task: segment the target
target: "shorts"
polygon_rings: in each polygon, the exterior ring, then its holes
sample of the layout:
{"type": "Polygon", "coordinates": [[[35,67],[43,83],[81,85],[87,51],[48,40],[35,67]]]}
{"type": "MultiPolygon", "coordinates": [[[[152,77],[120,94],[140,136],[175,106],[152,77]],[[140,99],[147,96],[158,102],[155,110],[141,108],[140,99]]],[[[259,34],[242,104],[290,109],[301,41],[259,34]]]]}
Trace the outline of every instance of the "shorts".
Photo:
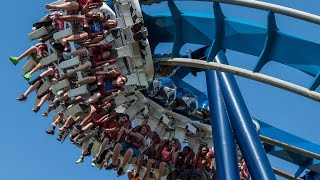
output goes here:
{"type": "Polygon", "coordinates": [[[78,50],[82,48],[83,46],[81,44],[74,42],[74,46],[76,50],[78,50]]]}
{"type": "Polygon", "coordinates": [[[139,149],[125,142],[122,142],[120,143],[122,148],[122,152],[126,152],[129,148],[130,149],[133,151],[133,156],[137,157],[140,153],[139,149]]]}
{"type": "MultiPolygon", "coordinates": [[[[167,176],[174,168],[174,165],[171,163],[167,163],[166,161],[167,164],[165,168],[165,170],[163,176],[167,176]]],[[[154,167],[158,169],[161,162],[159,161],[157,161],[154,165],[154,167]]]]}
{"type": "Polygon", "coordinates": [[[43,79],[42,81],[41,79],[39,86],[35,89],[39,90],[40,88],[44,83],[43,79]]]}

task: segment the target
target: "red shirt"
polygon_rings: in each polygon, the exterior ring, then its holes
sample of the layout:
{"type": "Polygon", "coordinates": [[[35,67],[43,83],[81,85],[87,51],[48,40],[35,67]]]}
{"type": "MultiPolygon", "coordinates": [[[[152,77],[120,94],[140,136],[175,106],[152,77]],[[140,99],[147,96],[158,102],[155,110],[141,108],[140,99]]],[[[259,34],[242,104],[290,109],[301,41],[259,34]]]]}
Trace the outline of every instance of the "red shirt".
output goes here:
{"type": "Polygon", "coordinates": [[[79,10],[82,10],[85,5],[87,4],[88,0],[79,0],[77,1],[79,4],[79,10]]]}
{"type": "Polygon", "coordinates": [[[202,157],[198,155],[196,155],[194,159],[195,168],[201,170],[206,170],[208,165],[211,161],[212,160],[206,157],[207,156],[202,157]]]}
{"type": "Polygon", "coordinates": [[[103,126],[101,127],[100,128],[107,133],[107,137],[108,137],[110,141],[115,139],[121,127],[121,125],[117,122],[114,120],[110,121],[106,122],[108,123],[103,123],[103,126]]]}

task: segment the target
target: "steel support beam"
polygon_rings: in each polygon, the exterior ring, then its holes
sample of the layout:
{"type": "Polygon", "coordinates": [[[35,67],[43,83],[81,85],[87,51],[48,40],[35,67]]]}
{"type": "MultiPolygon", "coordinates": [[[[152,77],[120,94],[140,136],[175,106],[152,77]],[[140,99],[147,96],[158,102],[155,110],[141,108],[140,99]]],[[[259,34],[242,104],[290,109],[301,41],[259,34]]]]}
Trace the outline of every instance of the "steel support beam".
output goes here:
{"type": "MultiPolygon", "coordinates": [[[[227,113],[224,102],[221,92],[216,72],[211,70],[205,70],[206,77],[208,97],[210,110],[210,118],[212,129],[214,148],[216,156],[215,158],[216,162],[216,166],[217,174],[218,179],[233,180],[237,180],[240,178],[239,175],[238,165],[236,153],[235,142],[229,119],[227,113]]],[[[211,48],[210,52],[207,59],[208,61],[212,61],[214,58],[214,48],[211,48]]]]}
{"type": "MultiPolygon", "coordinates": [[[[232,75],[220,72],[217,73],[219,82],[231,124],[232,128],[238,144],[245,159],[247,163],[249,171],[253,179],[261,179],[276,180],[275,176],[262,144],[252,122],[252,119],[248,110],[245,103],[235,79],[232,75]]],[[[219,63],[228,64],[228,62],[224,51],[220,51],[215,58],[215,61],[219,63]]]]}

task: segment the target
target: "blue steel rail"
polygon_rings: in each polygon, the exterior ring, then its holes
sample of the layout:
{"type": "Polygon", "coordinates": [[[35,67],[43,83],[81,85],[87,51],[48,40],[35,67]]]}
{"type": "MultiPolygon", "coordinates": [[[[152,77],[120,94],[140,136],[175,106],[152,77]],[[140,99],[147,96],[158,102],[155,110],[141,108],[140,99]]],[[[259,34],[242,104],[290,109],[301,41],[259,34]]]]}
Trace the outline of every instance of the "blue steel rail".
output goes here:
{"type": "MultiPolygon", "coordinates": [[[[258,72],[270,61],[274,61],[297,69],[315,78],[310,84],[309,90],[313,91],[319,86],[320,80],[320,62],[316,60],[319,59],[320,44],[298,37],[283,32],[278,29],[273,12],[269,12],[268,21],[268,26],[262,26],[225,17],[218,3],[214,3],[214,15],[200,12],[180,12],[173,1],[168,1],[168,11],[156,14],[144,14],[145,24],[148,28],[149,35],[149,39],[153,53],[159,43],[173,43],[172,55],[174,58],[181,57],[179,53],[183,45],[188,43],[206,46],[211,46],[211,51],[213,50],[217,54],[222,49],[228,49],[251,55],[258,57],[256,65],[252,71],[258,72]]],[[[266,152],[299,166],[301,166],[294,176],[297,177],[307,168],[319,174],[319,158],[320,146],[319,146],[261,122],[262,125],[261,130],[261,137],[264,142],[266,152]],[[272,136],[276,134],[280,136],[272,136]]],[[[188,73],[178,73],[171,78],[177,83],[177,87],[187,86],[194,89],[200,97],[199,100],[206,99],[204,94],[183,81],[179,81],[179,74],[184,76],[188,73]]],[[[318,17],[314,15],[315,21],[309,21],[318,24],[318,17]]]]}
{"type": "MultiPolygon", "coordinates": [[[[264,143],[264,146],[267,153],[297,165],[299,166],[301,170],[309,169],[315,172],[320,173],[320,155],[318,154],[320,151],[320,146],[309,141],[303,139],[279,129],[261,121],[259,121],[261,128],[260,133],[261,139],[264,143]]],[[[297,177],[303,172],[297,172],[297,177]]]]}
{"type": "MultiPolygon", "coordinates": [[[[267,152],[275,156],[297,165],[314,171],[320,173],[319,170],[320,156],[319,151],[320,153],[320,146],[316,144],[310,142],[288,133],[277,128],[269,125],[263,122],[259,121],[260,126],[261,124],[260,137],[265,145],[266,152],[267,152]],[[308,164],[304,163],[306,162],[311,162],[308,164]]],[[[195,90],[192,86],[182,81],[175,80],[177,81],[177,85],[181,87],[185,87],[191,90],[201,97],[204,95],[203,93],[195,90]]],[[[185,60],[179,59],[184,63],[176,63],[179,61],[174,59],[167,61],[163,61],[159,64],[172,65],[177,65],[181,64],[182,65],[189,66],[185,60]]],[[[202,61],[198,61],[199,65],[206,66],[202,61]]]]}
{"type": "MultiPolygon", "coordinates": [[[[262,66],[271,60],[300,70],[316,78],[310,84],[310,89],[313,90],[318,86],[317,78],[320,71],[320,61],[316,61],[320,55],[316,52],[320,52],[320,44],[306,40],[302,38],[287,34],[278,30],[273,37],[272,46],[267,54],[265,48],[268,35],[268,28],[266,27],[231,19],[225,18],[225,32],[221,48],[232,50],[259,57],[263,57],[263,53],[268,55],[268,59],[258,58],[263,64],[257,62],[257,65],[262,66]]],[[[178,34],[182,44],[189,43],[210,46],[215,37],[216,31],[215,29],[216,23],[215,17],[211,14],[197,13],[192,13],[188,12],[181,14],[180,21],[183,31],[177,33],[174,19],[172,17],[170,12],[166,12],[159,14],[145,15],[145,23],[148,28],[150,42],[153,49],[160,43],[170,42],[174,42],[176,38],[176,34],[178,34]],[[189,34],[197,34],[196,36],[192,36],[189,34]]]]}

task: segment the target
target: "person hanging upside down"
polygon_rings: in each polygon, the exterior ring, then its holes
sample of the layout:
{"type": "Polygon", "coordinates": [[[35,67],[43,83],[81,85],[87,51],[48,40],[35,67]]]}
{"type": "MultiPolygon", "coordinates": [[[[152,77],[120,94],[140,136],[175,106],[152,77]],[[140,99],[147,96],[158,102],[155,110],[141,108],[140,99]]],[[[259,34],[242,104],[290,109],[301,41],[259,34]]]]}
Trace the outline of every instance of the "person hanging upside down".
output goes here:
{"type": "Polygon", "coordinates": [[[126,84],[128,80],[126,76],[122,75],[119,71],[113,70],[107,72],[101,71],[96,72],[96,76],[88,76],[80,80],[75,82],[76,85],[80,85],[92,83],[97,83],[97,84],[99,91],[90,97],[87,101],[88,104],[95,102],[100,98],[105,96],[109,96],[113,94],[114,93],[119,93],[124,90],[123,88],[125,84],[126,84]]]}
{"type": "Polygon", "coordinates": [[[193,160],[193,165],[194,163],[193,169],[183,171],[181,176],[183,180],[187,180],[191,178],[190,177],[195,179],[196,180],[207,180],[209,179],[211,175],[208,171],[212,163],[212,160],[208,157],[207,156],[208,151],[209,153],[209,149],[207,146],[204,146],[200,147],[198,152],[193,160]]]}
{"type": "Polygon", "coordinates": [[[157,164],[159,168],[159,173],[158,177],[155,178],[158,180],[160,180],[162,176],[169,173],[171,168],[172,169],[173,169],[172,165],[175,163],[177,156],[177,151],[180,147],[181,146],[178,140],[177,139],[176,139],[169,140],[165,140],[158,146],[156,150],[157,154],[155,158],[156,159],[149,159],[147,163],[147,169],[145,175],[143,179],[146,180],[150,179],[150,173],[153,165],[157,164]]]}
{"type": "Polygon", "coordinates": [[[188,146],[185,146],[182,151],[178,153],[177,158],[175,165],[175,169],[171,171],[167,177],[168,180],[176,180],[177,178],[181,178],[181,174],[183,171],[192,169],[193,165],[193,159],[195,154],[193,150],[188,146]]]}
{"type": "Polygon", "coordinates": [[[59,78],[59,81],[70,78],[80,71],[84,72],[90,70],[94,70],[99,66],[106,66],[111,65],[116,63],[116,59],[109,59],[111,55],[111,53],[109,50],[112,46],[113,45],[103,44],[102,45],[90,46],[87,48],[82,48],[77,50],[70,53],[64,53],[66,57],[67,56],[88,56],[90,57],[89,61],[84,62],[83,64],[65,74],[65,75],[59,78]]]}
{"type": "Polygon", "coordinates": [[[146,139],[145,138],[148,134],[151,128],[147,125],[141,125],[143,126],[138,126],[131,131],[127,130],[125,130],[125,136],[126,134],[125,140],[121,142],[116,144],[113,151],[112,162],[106,169],[112,169],[117,167],[116,163],[117,163],[120,153],[121,152],[125,152],[124,158],[123,159],[121,163],[119,164],[117,173],[119,177],[120,176],[124,174],[124,168],[132,157],[137,157],[140,153],[139,148],[140,148],[147,145],[146,139]]]}
{"type": "Polygon", "coordinates": [[[53,18],[56,20],[62,20],[70,22],[83,23],[83,26],[84,32],[77,34],[72,35],[68,37],[62,39],[62,42],[66,47],[68,42],[72,41],[77,42],[83,42],[89,40],[89,42],[93,43],[97,43],[104,39],[104,37],[108,35],[110,32],[108,30],[117,26],[117,22],[116,20],[106,19],[105,20],[103,16],[101,17],[99,13],[95,12],[88,12],[85,17],[82,15],[71,15],[61,16],[58,14],[53,18]]]}
{"type": "Polygon", "coordinates": [[[138,180],[139,178],[139,174],[141,169],[143,165],[146,165],[145,160],[144,162],[145,157],[148,157],[148,159],[156,159],[158,153],[157,152],[158,149],[156,148],[160,145],[161,141],[161,140],[159,136],[156,132],[151,132],[150,131],[149,136],[151,139],[150,145],[146,148],[138,158],[137,162],[137,166],[136,169],[130,172],[128,172],[128,178],[131,180],[138,180]]]}
{"type": "Polygon", "coordinates": [[[45,43],[41,42],[39,42],[39,43],[35,45],[30,47],[29,49],[24,52],[19,56],[10,56],[9,58],[11,62],[15,65],[17,65],[20,61],[21,60],[27,56],[30,56],[38,63],[40,59],[41,59],[47,56],[48,54],[47,45],[45,43]]]}

